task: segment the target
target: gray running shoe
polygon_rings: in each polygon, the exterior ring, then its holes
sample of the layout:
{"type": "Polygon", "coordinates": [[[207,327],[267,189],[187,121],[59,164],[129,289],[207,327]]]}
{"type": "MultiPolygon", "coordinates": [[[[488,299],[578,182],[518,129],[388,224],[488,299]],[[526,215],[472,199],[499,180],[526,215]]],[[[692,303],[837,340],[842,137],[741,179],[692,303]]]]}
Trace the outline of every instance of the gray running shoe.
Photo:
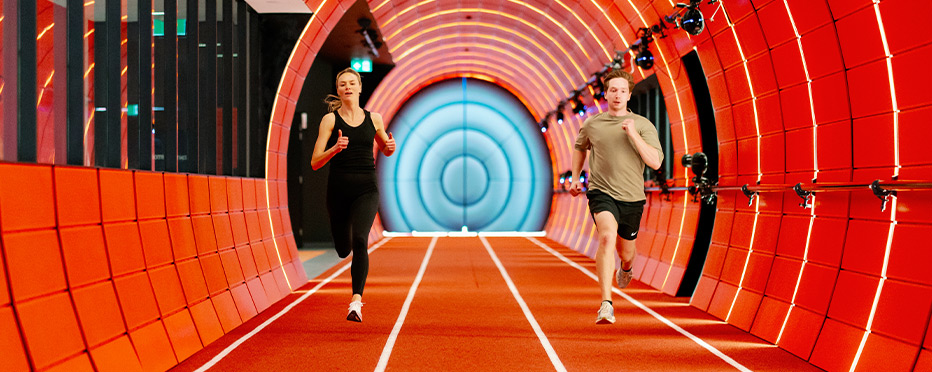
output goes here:
{"type": "Polygon", "coordinates": [[[616,272],[616,281],[619,288],[626,288],[632,280],[633,276],[633,270],[624,271],[619,268],[616,272]]]}
{"type": "Polygon", "coordinates": [[[597,319],[595,324],[613,324],[615,321],[614,311],[613,307],[609,302],[603,301],[599,310],[597,319]]]}
{"type": "Polygon", "coordinates": [[[346,319],[350,321],[358,322],[362,322],[361,315],[361,308],[363,303],[359,301],[352,301],[349,306],[349,311],[346,319]]]}

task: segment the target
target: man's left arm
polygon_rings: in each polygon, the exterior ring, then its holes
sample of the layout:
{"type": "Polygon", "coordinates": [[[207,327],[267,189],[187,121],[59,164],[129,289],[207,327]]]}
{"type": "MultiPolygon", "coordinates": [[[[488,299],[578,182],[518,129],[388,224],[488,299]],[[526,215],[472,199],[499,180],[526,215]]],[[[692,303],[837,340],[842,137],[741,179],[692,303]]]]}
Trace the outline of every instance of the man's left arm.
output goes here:
{"type": "Polygon", "coordinates": [[[655,170],[659,169],[662,164],[663,154],[656,129],[652,124],[643,126],[639,131],[634,120],[629,119],[625,121],[626,126],[625,129],[627,133],[632,140],[640,156],[647,166],[655,170]]]}

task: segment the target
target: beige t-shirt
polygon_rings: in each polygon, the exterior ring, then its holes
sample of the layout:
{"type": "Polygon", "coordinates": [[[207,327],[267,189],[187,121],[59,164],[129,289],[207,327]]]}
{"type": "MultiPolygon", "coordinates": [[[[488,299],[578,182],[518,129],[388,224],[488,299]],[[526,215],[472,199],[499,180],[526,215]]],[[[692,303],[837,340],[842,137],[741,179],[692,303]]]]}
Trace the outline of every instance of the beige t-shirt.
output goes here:
{"type": "Polygon", "coordinates": [[[645,200],[643,173],[646,165],[639,154],[633,141],[622,128],[623,120],[634,119],[637,131],[646,143],[657,150],[662,163],[664,154],[661,148],[656,128],[647,118],[630,112],[623,116],[614,116],[605,112],[591,117],[584,122],[577,137],[575,148],[580,151],[591,150],[589,161],[590,171],[589,189],[599,190],[616,200],[630,202],[645,200]]]}

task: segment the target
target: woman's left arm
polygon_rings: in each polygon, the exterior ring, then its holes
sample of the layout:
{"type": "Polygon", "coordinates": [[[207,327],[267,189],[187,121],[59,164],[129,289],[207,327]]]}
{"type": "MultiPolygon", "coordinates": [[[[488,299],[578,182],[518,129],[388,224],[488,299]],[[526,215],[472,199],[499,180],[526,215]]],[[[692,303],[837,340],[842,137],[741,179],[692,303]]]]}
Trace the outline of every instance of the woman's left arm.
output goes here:
{"type": "Polygon", "coordinates": [[[396,151],[396,144],[392,134],[385,131],[384,123],[380,114],[376,113],[371,113],[372,119],[376,132],[375,139],[381,152],[386,156],[390,156],[396,151]]]}

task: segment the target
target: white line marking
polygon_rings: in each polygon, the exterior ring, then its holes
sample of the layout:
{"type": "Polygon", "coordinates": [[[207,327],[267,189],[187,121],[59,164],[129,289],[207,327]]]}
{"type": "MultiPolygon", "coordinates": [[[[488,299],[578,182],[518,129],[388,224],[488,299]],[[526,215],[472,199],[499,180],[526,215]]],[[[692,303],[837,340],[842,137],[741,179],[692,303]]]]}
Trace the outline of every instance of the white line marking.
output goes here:
{"type": "MultiPolygon", "coordinates": [[[[230,345],[209,361],[194,371],[196,372],[204,372],[211,368],[243,343],[289,311],[325,285],[350,268],[351,264],[348,263],[311,289],[306,293],[284,308],[279,312],[264,322],[253,330],[230,345]]],[[[381,240],[368,250],[370,254],[392,238],[388,237],[381,240]]]]}
{"type": "MultiPolygon", "coordinates": [[[[617,288],[613,287],[612,291],[656,318],[663,323],[684,335],[737,369],[741,371],[751,372],[751,370],[734,360],[703,340],[680,327],[635,299],[624,293],[617,288]]],[[[566,263],[572,267],[577,269],[597,282],[599,278],[592,272],[567,258],[558,252],[534,238],[526,238],[566,263]]]]}
{"type": "Polygon", "coordinates": [[[506,282],[506,283],[525,315],[548,355],[548,356],[556,370],[565,372],[566,369],[557,355],[551,344],[534,317],[526,303],[518,292],[516,287],[500,261],[492,249],[485,237],[480,237],[480,239],[506,282]]]}
{"type": "Polygon", "coordinates": [[[424,258],[414,281],[410,289],[389,337],[384,347],[377,365],[375,371],[380,372],[385,370],[394,345],[407,314],[416,291],[422,279],[428,263],[436,244],[438,237],[433,237],[430,243],[424,258]]]}

